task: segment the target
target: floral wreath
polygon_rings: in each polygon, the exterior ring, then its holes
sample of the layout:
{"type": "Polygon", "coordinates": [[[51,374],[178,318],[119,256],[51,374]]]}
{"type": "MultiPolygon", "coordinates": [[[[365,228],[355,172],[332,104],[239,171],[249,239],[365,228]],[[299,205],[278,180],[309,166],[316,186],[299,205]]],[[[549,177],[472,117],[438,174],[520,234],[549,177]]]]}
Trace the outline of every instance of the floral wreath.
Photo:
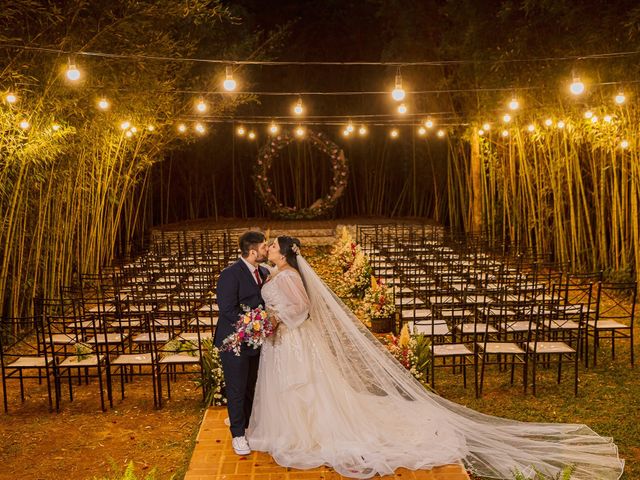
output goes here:
{"type": "Polygon", "coordinates": [[[306,136],[312,146],[329,156],[332,164],[333,178],[328,194],[318,199],[309,206],[305,208],[289,207],[282,204],[275,196],[269,183],[269,173],[273,160],[281,150],[294,141],[294,137],[288,132],[284,132],[272,138],[260,150],[257,163],[254,169],[254,180],[256,191],[272,214],[280,218],[291,219],[311,219],[330,213],[335,207],[338,200],[342,195],[347,184],[348,176],[348,166],[343,150],[330,140],[322,133],[308,130],[306,136]]]}

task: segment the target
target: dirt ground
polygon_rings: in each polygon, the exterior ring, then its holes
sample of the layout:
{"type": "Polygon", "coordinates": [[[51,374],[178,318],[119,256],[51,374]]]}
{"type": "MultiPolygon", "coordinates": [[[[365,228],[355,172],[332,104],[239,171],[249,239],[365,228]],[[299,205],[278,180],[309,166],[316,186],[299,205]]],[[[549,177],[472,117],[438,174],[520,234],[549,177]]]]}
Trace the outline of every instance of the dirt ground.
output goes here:
{"type": "Polygon", "coordinates": [[[134,461],[137,474],[142,477],[156,467],[156,479],[167,479],[186,471],[197,431],[202,416],[201,393],[185,375],[172,385],[172,399],[167,401],[165,392],[163,409],[154,411],[152,391],[149,377],[139,377],[126,386],[126,399],[120,400],[119,383],[115,385],[114,407],[103,413],[100,409],[97,383],[74,387],[74,401],[69,403],[67,391],[63,389],[63,403],[60,413],[49,413],[45,385],[27,384],[25,404],[20,403],[18,382],[11,382],[7,389],[9,396],[9,414],[0,413],[0,480],[90,479],[111,476],[116,471],[122,471],[130,461],[134,461]]]}

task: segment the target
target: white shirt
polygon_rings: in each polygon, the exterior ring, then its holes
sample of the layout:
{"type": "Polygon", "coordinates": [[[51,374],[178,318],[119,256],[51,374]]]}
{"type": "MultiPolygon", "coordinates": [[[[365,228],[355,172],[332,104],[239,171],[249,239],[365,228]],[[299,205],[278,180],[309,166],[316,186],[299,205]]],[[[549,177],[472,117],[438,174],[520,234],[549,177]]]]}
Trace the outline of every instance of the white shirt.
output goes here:
{"type": "MultiPolygon", "coordinates": [[[[241,256],[240,258],[245,264],[248,268],[251,273],[253,278],[257,285],[258,284],[259,284],[254,272],[254,271],[258,269],[258,267],[256,267],[249,262],[243,257],[241,256]]],[[[258,275],[260,275],[259,269],[258,271],[258,275]]],[[[262,278],[261,275],[260,278],[262,278]]]]}

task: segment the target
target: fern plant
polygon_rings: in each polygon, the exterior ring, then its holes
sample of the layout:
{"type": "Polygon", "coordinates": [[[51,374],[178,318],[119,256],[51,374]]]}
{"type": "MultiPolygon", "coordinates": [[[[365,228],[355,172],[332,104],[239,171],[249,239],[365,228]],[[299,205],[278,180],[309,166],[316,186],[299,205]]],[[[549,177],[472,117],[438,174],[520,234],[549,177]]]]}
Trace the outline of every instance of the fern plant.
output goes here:
{"type": "Polygon", "coordinates": [[[516,468],[514,475],[514,480],[571,480],[572,475],[575,471],[575,465],[568,465],[560,472],[556,475],[552,477],[545,474],[541,472],[534,467],[535,476],[533,478],[526,476],[516,468]]]}

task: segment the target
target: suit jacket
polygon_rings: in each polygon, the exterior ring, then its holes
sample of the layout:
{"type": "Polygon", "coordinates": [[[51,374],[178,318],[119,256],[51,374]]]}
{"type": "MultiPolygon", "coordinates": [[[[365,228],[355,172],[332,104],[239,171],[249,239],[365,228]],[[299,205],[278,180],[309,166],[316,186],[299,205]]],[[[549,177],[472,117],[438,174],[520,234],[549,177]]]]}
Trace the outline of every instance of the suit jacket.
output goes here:
{"type": "MultiPolygon", "coordinates": [[[[240,305],[245,305],[253,309],[260,305],[265,306],[260,293],[261,287],[257,285],[253,274],[242,260],[238,259],[235,263],[226,268],[222,271],[218,280],[216,292],[219,311],[219,316],[213,342],[217,348],[221,347],[224,340],[227,336],[235,332],[235,325],[243,311],[240,305]]],[[[263,283],[270,272],[260,265],[259,270],[263,283]]],[[[260,351],[243,345],[242,352],[249,354],[256,354],[260,351]]]]}

